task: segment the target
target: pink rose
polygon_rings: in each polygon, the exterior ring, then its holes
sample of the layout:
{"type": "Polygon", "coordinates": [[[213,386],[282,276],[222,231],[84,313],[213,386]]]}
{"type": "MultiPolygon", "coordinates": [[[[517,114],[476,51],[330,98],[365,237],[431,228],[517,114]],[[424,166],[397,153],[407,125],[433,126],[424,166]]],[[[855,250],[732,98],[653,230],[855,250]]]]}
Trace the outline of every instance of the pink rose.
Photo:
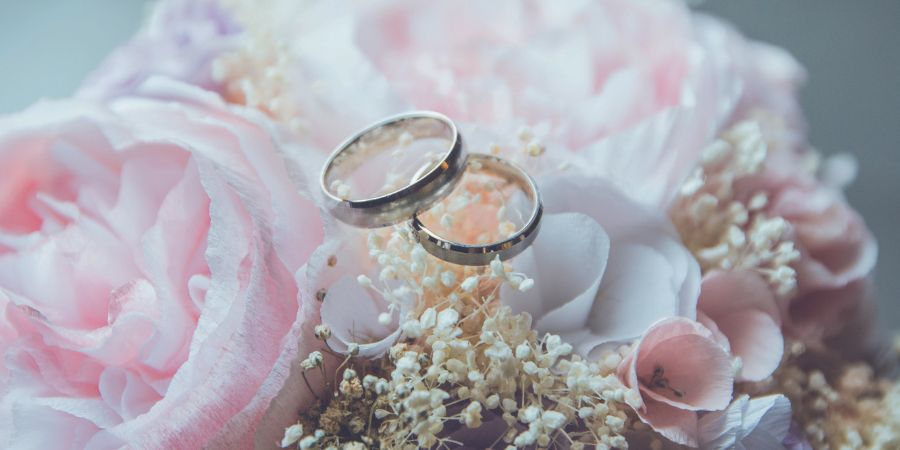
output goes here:
{"type": "Polygon", "coordinates": [[[259,114],[225,106],[218,97],[189,86],[155,78],[137,90],[146,97],[122,97],[103,106],[75,101],[47,102],[0,122],[0,290],[0,346],[5,362],[0,378],[0,448],[140,448],[144,449],[237,448],[274,445],[297,411],[273,400],[282,388],[296,357],[312,350],[311,327],[318,322],[318,301],[299,294],[294,275],[324,237],[318,210],[305,194],[304,172],[274,146],[271,126],[259,114]]]}
{"type": "Polygon", "coordinates": [[[782,302],[786,330],[803,339],[819,339],[839,332],[845,317],[858,309],[865,298],[868,281],[877,260],[877,244],[862,218],[845,201],[838,188],[825,185],[803,171],[801,158],[793,153],[774,153],[762,174],[739,182],[738,189],[748,193],[765,192],[769,199],[766,211],[770,216],[780,216],[790,223],[795,241],[802,257],[794,264],[797,274],[798,293],[795,297],[782,302]]]}
{"type": "Polygon", "coordinates": [[[738,381],[760,381],[771,375],[780,364],[784,348],[784,341],[781,330],[781,315],[769,284],[758,275],[748,271],[736,271],[732,272],[714,271],[705,275],[702,282],[698,307],[698,320],[712,330],[716,334],[720,334],[725,345],[735,357],[740,358],[741,369],[737,377],[738,381]]]}
{"type": "MultiPolygon", "coordinates": [[[[496,143],[515,152],[532,140],[548,148],[548,157],[567,156],[571,171],[606,177],[638,201],[651,204],[664,204],[695,165],[699,152],[729,118],[742,93],[741,72],[706,21],[696,21],[682,1],[643,2],[612,0],[578,3],[504,1],[488,7],[476,1],[450,4],[408,1],[378,3],[352,8],[321,3],[312,8],[290,1],[277,1],[263,6],[244,4],[240,14],[247,22],[266,26],[248,29],[260,42],[241,59],[230,58],[222,73],[232,98],[261,105],[298,132],[298,137],[326,150],[357,128],[386,115],[410,109],[432,109],[445,113],[464,126],[475,124],[501,134],[511,134],[524,125],[532,130],[517,147],[496,143]],[[267,60],[264,73],[245,62],[267,60]],[[272,33],[286,45],[273,45],[272,33]]],[[[472,146],[473,151],[487,152],[489,146],[472,146]]]]}
{"type": "Polygon", "coordinates": [[[698,411],[712,411],[724,409],[731,400],[734,379],[730,356],[725,349],[716,342],[710,330],[690,319],[675,317],[661,320],[648,329],[632,352],[619,365],[618,374],[623,383],[634,392],[639,402],[632,405],[640,418],[657,432],[675,443],[697,447],[699,432],[698,411]]]}

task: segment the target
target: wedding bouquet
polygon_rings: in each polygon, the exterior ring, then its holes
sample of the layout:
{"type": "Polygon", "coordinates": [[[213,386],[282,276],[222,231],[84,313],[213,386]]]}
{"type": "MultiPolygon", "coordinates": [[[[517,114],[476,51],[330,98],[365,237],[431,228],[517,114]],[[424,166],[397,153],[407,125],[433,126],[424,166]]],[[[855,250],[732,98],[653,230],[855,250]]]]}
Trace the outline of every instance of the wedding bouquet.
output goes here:
{"type": "MultiPolygon", "coordinates": [[[[160,0],[139,32],[110,56],[70,99],[44,101],[0,120],[0,447],[17,449],[372,448],[821,449],[900,448],[900,387],[889,374],[899,348],[875,327],[871,277],[878,253],[873,236],[840,192],[855,176],[849,156],[823,157],[807,143],[796,93],[805,75],[797,62],[780,49],[747,40],[726,23],[694,12],[676,0],[421,2],[408,1],[160,0]],[[519,256],[478,266],[453,265],[428,253],[406,224],[369,229],[349,227],[330,216],[318,178],[332,148],[361,127],[391,114],[423,109],[439,111],[456,122],[469,152],[494,155],[513,162],[536,180],[544,208],[540,235],[519,256]]],[[[473,183],[464,194],[437,204],[440,225],[465,233],[475,224],[504,236],[511,231],[499,211],[472,213],[490,196],[488,183],[473,183]]]]}

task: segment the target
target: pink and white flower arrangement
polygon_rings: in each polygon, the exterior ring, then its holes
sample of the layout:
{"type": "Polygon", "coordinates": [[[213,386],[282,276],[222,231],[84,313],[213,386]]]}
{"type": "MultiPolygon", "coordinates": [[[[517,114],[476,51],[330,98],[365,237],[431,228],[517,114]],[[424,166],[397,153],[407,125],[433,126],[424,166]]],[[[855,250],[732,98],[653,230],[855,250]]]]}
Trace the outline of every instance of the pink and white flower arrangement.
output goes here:
{"type": "MultiPolygon", "coordinates": [[[[712,449],[891,448],[900,444],[900,419],[894,412],[900,387],[866,358],[879,343],[872,329],[871,276],[878,252],[873,236],[840,194],[850,170],[845,159],[824,160],[805,142],[796,94],[804,73],[792,58],[778,48],[747,41],[725,23],[693,13],[677,0],[606,0],[591,2],[372,2],[352,6],[321,1],[161,0],[143,29],[99,67],[72,99],[41,102],[21,113],[0,118],[0,446],[4,448],[299,448],[303,449],[422,448],[693,448],[712,449]],[[534,175],[546,209],[541,233],[530,249],[511,260],[480,267],[457,266],[430,256],[403,225],[364,231],[335,222],[325,211],[316,177],[330,149],[361,125],[410,108],[439,110],[456,120],[471,152],[503,155],[534,175]]],[[[447,208],[448,224],[472,221],[470,210],[447,208]]]]}

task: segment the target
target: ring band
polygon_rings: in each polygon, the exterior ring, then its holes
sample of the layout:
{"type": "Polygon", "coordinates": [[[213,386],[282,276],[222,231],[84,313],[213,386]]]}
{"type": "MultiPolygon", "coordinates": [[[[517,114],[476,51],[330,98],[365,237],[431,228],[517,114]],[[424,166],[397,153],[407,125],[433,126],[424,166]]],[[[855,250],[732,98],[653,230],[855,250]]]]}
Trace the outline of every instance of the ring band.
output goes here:
{"type": "Polygon", "coordinates": [[[361,130],[339,145],[328,159],[321,173],[320,184],[325,197],[325,207],[333,216],[344,222],[358,227],[373,228],[387,226],[405,221],[418,212],[426,210],[445,197],[452,191],[465,168],[466,154],[461,137],[454,123],[442,114],[426,111],[414,111],[386,118],[361,130]],[[407,185],[382,195],[355,200],[345,198],[336,189],[342,182],[341,176],[360,166],[367,154],[385,150],[391,143],[402,142],[404,139],[445,138],[450,142],[447,148],[433,163],[418,170],[407,185]]]}
{"type": "Polygon", "coordinates": [[[482,170],[486,169],[494,174],[520,186],[533,203],[532,211],[524,226],[504,240],[483,245],[472,245],[455,242],[442,238],[427,228],[419,218],[417,212],[413,217],[411,225],[417,240],[429,253],[443,260],[460,265],[477,266],[489,265],[495,257],[505,260],[516,256],[529,246],[538,234],[543,210],[539,191],[533,179],[520,167],[504,159],[484,154],[470,154],[468,160],[470,165],[479,163],[482,170]]]}

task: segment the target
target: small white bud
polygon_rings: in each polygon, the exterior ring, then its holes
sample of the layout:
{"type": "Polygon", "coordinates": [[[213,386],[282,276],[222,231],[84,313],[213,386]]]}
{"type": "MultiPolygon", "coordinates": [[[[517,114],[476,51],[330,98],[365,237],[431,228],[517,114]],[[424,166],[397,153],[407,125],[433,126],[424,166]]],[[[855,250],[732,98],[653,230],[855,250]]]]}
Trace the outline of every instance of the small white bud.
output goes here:
{"type": "Polygon", "coordinates": [[[293,445],[299,441],[303,435],[303,428],[301,424],[295,424],[288,427],[285,431],[285,433],[280,445],[283,449],[293,445]]]}
{"type": "Polygon", "coordinates": [[[440,278],[443,285],[447,287],[451,287],[455,285],[456,281],[457,281],[455,273],[448,271],[444,271],[446,272],[441,273],[440,278]]]}
{"type": "Polygon", "coordinates": [[[520,359],[524,359],[531,355],[531,348],[526,341],[517,346],[515,352],[516,358],[520,359]]]}
{"type": "Polygon", "coordinates": [[[478,283],[478,276],[471,276],[466,278],[461,285],[462,289],[467,292],[471,292],[477,287],[478,283]]]}
{"type": "Polygon", "coordinates": [[[525,278],[520,284],[519,282],[518,290],[522,292],[528,291],[530,289],[534,286],[534,280],[529,278],[525,278]]]}

